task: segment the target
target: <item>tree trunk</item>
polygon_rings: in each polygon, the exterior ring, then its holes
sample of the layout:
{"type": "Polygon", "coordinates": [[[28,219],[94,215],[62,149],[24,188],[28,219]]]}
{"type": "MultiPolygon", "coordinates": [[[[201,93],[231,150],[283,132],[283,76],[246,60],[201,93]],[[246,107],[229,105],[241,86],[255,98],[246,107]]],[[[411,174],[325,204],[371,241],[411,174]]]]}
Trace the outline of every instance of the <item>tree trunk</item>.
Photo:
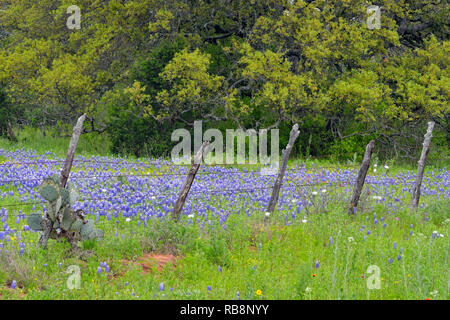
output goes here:
{"type": "Polygon", "coordinates": [[[432,137],[432,133],[435,123],[434,121],[428,122],[428,126],[426,134],[424,135],[424,139],[422,152],[420,158],[418,162],[418,169],[413,190],[412,195],[410,206],[413,209],[417,209],[419,202],[421,190],[421,185],[423,178],[427,157],[432,137]]]}
{"type": "Polygon", "coordinates": [[[271,213],[275,210],[279,198],[279,194],[287,165],[288,160],[294,144],[299,134],[298,128],[298,124],[295,124],[291,130],[288,144],[282,152],[282,163],[279,169],[277,178],[273,188],[271,197],[268,206],[267,211],[271,213]]]}
{"type": "Polygon", "coordinates": [[[7,127],[7,131],[9,139],[14,142],[17,142],[18,140],[16,136],[17,135],[15,135],[10,122],[8,121],[7,127]]]}
{"type": "Polygon", "coordinates": [[[374,142],[372,139],[366,147],[365,154],[360,168],[358,174],[354,187],[353,194],[350,202],[350,206],[348,210],[348,214],[356,214],[356,209],[362,190],[368,170],[370,166],[370,162],[372,153],[374,148],[374,142]]]}
{"type": "Polygon", "coordinates": [[[180,220],[180,215],[188,194],[194,180],[196,174],[201,164],[202,160],[207,153],[207,148],[210,142],[205,141],[200,148],[194,158],[194,162],[183,184],[173,210],[172,215],[172,219],[176,221],[180,220]]]}

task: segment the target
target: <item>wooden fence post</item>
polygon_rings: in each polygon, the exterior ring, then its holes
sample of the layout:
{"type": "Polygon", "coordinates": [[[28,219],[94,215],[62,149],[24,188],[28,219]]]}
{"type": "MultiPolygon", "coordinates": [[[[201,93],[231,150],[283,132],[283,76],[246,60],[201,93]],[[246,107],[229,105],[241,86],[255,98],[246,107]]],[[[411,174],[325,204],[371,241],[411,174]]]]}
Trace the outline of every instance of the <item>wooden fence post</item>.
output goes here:
{"type": "Polygon", "coordinates": [[[350,202],[350,206],[348,210],[348,214],[356,214],[355,210],[357,206],[362,190],[368,170],[370,166],[370,162],[372,153],[374,148],[374,140],[371,140],[366,147],[366,148],[363,160],[359,170],[357,178],[355,183],[353,192],[352,197],[350,202]]]}
{"type": "Polygon", "coordinates": [[[73,134],[71,138],[66,158],[63,169],[61,172],[60,181],[60,187],[63,188],[65,187],[69,176],[73,161],[76,148],[83,128],[83,124],[87,114],[83,114],[78,120],[73,130],[73,134]]]}
{"type": "Polygon", "coordinates": [[[289,141],[287,146],[282,152],[282,162],[278,172],[277,178],[274,185],[269,203],[266,211],[272,213],[277,205],[279,194],[287,165],[288,160],[294,144],[299,134],[298,125],[299,124],[295,124],[291,129],[289,141]]]}
{"type": "Polygon", "coordinates": [[[194,158],[194,162],[183,184],[173,210],[172,215],[172,219],[176,221],[180,219],[181,212],[185,202],[190,189],[194,180],[196,174],[198,170],[205,155],[207,154],[209,142],[205,141],[200,148],[194,158]]]}
{"type": "MultiPolygon", "coordinates": [[[[78,120],[73,130],[73,134],[71,138],[66,159],[64,165],[60,178],[60,187],[65,188],[70,172],[72,165],[77,144],[82,131],[83,125],[86,115],[87,114],[83,114],[78,120]]],[[[44,249],[47,247],[47,243],[53,226],[53,224],[49,218],[45,216],[42,221],[41,224],[43,231],[38,242],[39,246],[44,249]]]]}
{"type": "Polygon", "coordinates": [[[428,122],[428,126],[426,134],[424,135],[424,139],[422,151],[420,158],[418,162],[418,169],[413,190],[412,191],[412,196],[410,206],[413,209],[417,209],[419,202],[421,190],[421,184],[423,179],[424,171],[431,141],[433,128],[434,128],[435,122],[432,121],[428,122]]]}

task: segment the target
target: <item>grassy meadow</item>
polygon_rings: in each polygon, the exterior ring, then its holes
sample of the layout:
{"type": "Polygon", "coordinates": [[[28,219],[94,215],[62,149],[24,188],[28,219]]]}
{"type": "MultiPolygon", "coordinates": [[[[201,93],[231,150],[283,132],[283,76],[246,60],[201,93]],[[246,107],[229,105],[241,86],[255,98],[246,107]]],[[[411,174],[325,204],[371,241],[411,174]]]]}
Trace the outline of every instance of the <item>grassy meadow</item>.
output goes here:
{"type": "Polygon", "coordinates": [[[280,195],[278,209],[265,220],[265,210],[275,177],[260,175],[258,169],[251,166],[219,167],[202,167],[195,180],[179,223],[170,220],[171,209],[188,168],[171,166],[166,160],[116,158],[101,149],[107,144],[98,137],[82,136],[75,160],[88,160],[73,164],[71,178],[80,195],[76,208],[82,208],[105,234],[104,239],[79,242],[82,248],[94,253],[83,259],[69,254],[69,243],[50,240],[46,251],[36,246],[40,234],[27,228],[26,215],[44,210],[37,189],[43,177],[59,172],[61,164],[53,164],[51,160],[63,160],[68,143],[68,138],[41,137],[38,132],[20,132],[20,144],[12,145],[5,140],[0,140],[0,299],[338,299],[449,299],[449,248],[450,214],[449,189],[450,175],[447,168],[428,166],[425,173],[419,210],[409,210],[409,190],[414,180],[415,169],[408,166],[382,163],[375,159],[372,163],[356,215],[348,216],[346,210],[352,189],[351,180],[357,175],[358,163],[340,163],[298,159],[290,162],[280,195]],[[126,180],[117,179],[118,174],[126,175],[126,180]]]}

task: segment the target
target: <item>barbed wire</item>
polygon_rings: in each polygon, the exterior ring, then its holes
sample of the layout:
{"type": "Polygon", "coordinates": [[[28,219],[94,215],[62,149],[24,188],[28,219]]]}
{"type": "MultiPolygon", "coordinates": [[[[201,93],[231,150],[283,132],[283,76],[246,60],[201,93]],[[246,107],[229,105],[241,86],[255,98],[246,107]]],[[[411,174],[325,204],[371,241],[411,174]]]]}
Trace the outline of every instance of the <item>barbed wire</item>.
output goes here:
{"type": "MultiPolygon", "coordinates": [[[[172,173],[163,173],[159,172],[159,173],[154,172],[152,173],[124,173],[101,175],[100,174],[77,177],[70,176],[72,177],[68,178],[73,181],[80,180],[86,180],[100,178],[120,178],[127,177],[125,178],[134,177],[155,177],[178,176],[185,176],[190,172],[172,173]]],[[[233,171],[221,171],[215,172],[201,171],[196,173],[196,176],[219,175],[227,174],[236,175],[240,175],[249,174],[265,176],[274,176],[278,173],[269,174],[259,171],[233,171]]],[[[10,183],[30,181],[40,181],[47,177],[41,178],[25,178],[4,180],[0,180],[0,183],[6,184],[10,183]]],[[[285,174],[296,173],[300,173],[300,169],[306,169],[303,167],[296,168],[298,169],[293,168],[285,171],[285,174]]],[[[316,169],[325,169],[320,167],[316,169]]],[[[311,168],[307,169],[310,170],[311,168]]]]}
{"type": "MultiPolygon", "coordinates": [[[[334,184],[338,184],[338,187],[343,187],[354,184],[355,180],[350,181],[348,178],[347,181],[334,181],[330,182],[319,179],[315,179],[314,183],[310,182],[300,184],[296,183],[292,184],[292,180],[287,180],[282,186],[282,188],[297,187],[308,187],[319,186],[330,187],[334,184]]],[[[238,193],[241,191],[254,191],[259,190],[272,189],[273,185],[268,187],[262,187],[239,189],[219,189],[197,190],[191,190],[189,195],[201,193],[205,194],[228,193],[238,193]]],[[[167,197],[176,195],[180,192],[176,192],[168,193],[152,193],[148,192],[144,194],[135,196],[134,195],[133,199],[140,199],[150,197],[167,197]]],[[[115,199],[124,199],[124,195],[119,195],[111,197],[100,197],[95,198],[83,197],[78,202],[93,201],[104,201],[106,200],[111,201],[115,199]]],[[[16,204],[7,204],[1,206],[3,207],[18,207],[36,205],[44,205],[46,201],[42,200],[42,201],[29,202],[16,204]]],[[[370,185],[382,184],[382,182],[373,181],[365,181],[365,184],[370,185]]]]}
{"type": "MultiPolygon", "coordinates": [[[[188,163],[184,164],[157,162],[153,161],[146,162],[145,160],[135,161],[131,161],[124,159],[120,159],[118,160],[109,160],[87,159],[74,159],[72,163],[79,163],[108,164],[123,165],[125,164],[147,166],[149,165],[160,166],[191,166],[193,163],[188,163]]],[[[65,159],[55,160],[50,159],[48,160],[43,160],[20,162],[16,161],[8,162],[0,162],[0,167],[6,166],[21,165],[27,165],[50,164],[61,164],[65,162],[65,159]]],[[[206,167],[229,166],[261,166],[261,164],[246,163],[240,164],[241,163],[223,164],[214,164],[202,163],[202,166],[206,167]]],[[[353,165],[344,165],[322,166],[318,165],[317,167],[313,164],[312,168],[334,168],[338,167],[345,168],[353,168],[361,166],[357,164],[353,165]]],[[[168,160],[160,160],[163,161],[170,161],[168,160]]]]}
{"type": "MultiPolygon", "coordinates": [[[[197,190],[191,190],[187,196],[199,196],[204,198],[211,194],[224,193],[222,194],[231,193],[242,193],[251,192],[259,190],[268,190],[273,188],[273,186],[266,187],[261,187],[245,188],[237,189],[233,188],[229,189],[219,189],[197,190]]],[[[319,182],[317,183],[306,183],[300,184],[296,183],[292,184],[292,181],[288,181],[282,185],[282,190],[288,188],[307,187],[305,186],[311,187],[320,185],[328,187],[332,186],[328,183],[319,182]]],[[[148,193],[140,195],[135,196],[131,199],[139,199],[153,197],[162,198],[160,197],[166,198],[177,195],[179,194],[178,190],[177,192],[167,193],[148,193]]],[[[117,199],[125,199],[124,195],[116,195],[118,196],[106,197],[97,197],[91,198],[87,197],[83,197],[78,200],[78,202],[95,201],[111,201],[117,199]]],[[[2,205],[3,208],[8,207],[19,207],[37,205],[45,205],[47,201],[43,200],[41,201],[29,202],[25,203],[11,204],[2,205]]],[[[335,187],[342,187],[344,186],[342,181],[336,182],[340,184],[335,187]]],[[[345,185],[351,184],[348,180],[345,185]]]]}
{"type": "MultiPolygon", "coordinates": [[[[323,186],[327,188],[333,187],[332,184],[337,184],[334,188],[347,186],[354,183],[355,179],[344,181],[340,180],[330,182],[321,177],[314,177],[312,183],[307,177],[307,183],[292,183],[295,177],[289,177],[289,173],[302,173],[297,169],[305,169],[305,167],[300,167],[287,170],[288,177],[282,186],[282,190],[291,188],[323,186]]],[[[221,189],[191,190],[188,196],[194,196],[202,198],[209,197],[215,194],[225,194],[232,193],[232,194],[253,192],[258,191],[272,189],[273,186],[264,187],[221,189]]],[[[123,174],[101,175],[93,175],[82,177],[71,177],[71,180],[99,178],[122,177],[149,176],[161,177],[170,176],[178,176],[185,175],[188,173],[150,173],[142,174],[134,173],[130,175],[123,174]]],[[[154,198],[168,198],[179,194],[179,191],[170,193],[153,193],[149,192],[132,197],[131,199],[154,198]]],[[[125,199],[130,200],[130,198],[125,198],[123,194],[119,194],[111,197],[82,197],[78,202],[95,201],[113,201],[117,199],[125,199]]],[[[222,172],[200,172],[196,174],[200,176],[204,175],[241,174],[263,174],[258,171],[236,171],[222,172]]],[[[3,208],[12,208],[39,205],[46,205],[46,200],[21,203],[7,204],[0,206],[3,208]]],[[[40,180],[43,178],[35,178],[31,179],[0,180],[0,183],[11,182],[20,182],[27,181],[40,180]]],[[[380,184],[383,182],[371,181],[365,181],[366,185],[380,184]]],[[[307,169],[316,169],[320,170],[325,168],[320,166],[307,169]]],[[[159,205],[167,202],[162,202],[158,204],[150,203],[153,205],[159,205]]],[[[343,169],[334,166],[330,168],[343,169]]],[[[15,216],[24,216],[24,214],[20,214],[15,216]]],[[[278,175],[274,173],[272,176],[278,175]]],[[[132,205],[138,203],[130,203],[132,205]]]]}

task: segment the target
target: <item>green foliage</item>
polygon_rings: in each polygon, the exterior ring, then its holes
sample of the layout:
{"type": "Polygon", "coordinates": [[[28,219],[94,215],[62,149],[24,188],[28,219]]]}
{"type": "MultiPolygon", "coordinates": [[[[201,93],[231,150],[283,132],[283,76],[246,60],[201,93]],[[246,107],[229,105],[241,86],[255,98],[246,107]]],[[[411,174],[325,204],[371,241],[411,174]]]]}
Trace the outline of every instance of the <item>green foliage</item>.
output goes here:
{"type": "Polygon", "coordinates": [[[193,228],[188,227],[184,224],[175,222],[171,219],[165,219],[153,219],[149,221],[143,238],[140,243],[144,252],[156,252],[164,254],[173,254],[178,255],[190,245],[196,237],[197,233],[193,228]]]}
{"type": "Polygon", "coordinates": [[[104,103],[107,113],[108,133],[111,139],[113,152],[121,154],[133,154],[137,156],[156,156],[169,154],[171,147],[170,138],[173,127],[171,122],[161,122],[156,113],[162,108],[156,101],[156,97],[159,91],[169,86],[160,76],[167,64],[179,50],[185,46],[184,39],[178,41],[165,42],[151,51],[148,58],[136,62],[131,71],[131,77],[134,82],[133,86],[118,90],[105,96],[104,103]]]}
{"type": "Polygon", "coordinates": [[[6,98],[15,109],[23,110],[23,123],[40,127],[51,125],[62,129],[82,112],[87,112],[92,119],[88,131],[106,131],[112,142],[111,151],[137,155],[167,155],[171,148],[170,133],[175,127],[191,127],[194,120],[208,120],[211,127],[242,127],[258,129],[274,125],[284,132],[297,121],[304,130],[294,154],[323,155],[360,152],[362,143],[371,137],[376,138],[383,157],[413,157],[421,141],[415,131],[431,118],[439,123],[437,135],[446,136],[447,141],[439,139],[443,152],[448,152],[449,75],[448,6],[444,1],[406,1],[382,0],[376,3],[382,7],[381,29],[367,28],[367,0],[304,1],[271,0],[253,1],[179,1],[151,0],[111,1],[79,1],[82,17],[81,30],[67,30],[66,25],[68,1],[41,0],[36,3],[25,1],[0,1],[2,7],[0,29],[7,31],[8,36],[0,44],[0,82],[4,83],[5,96],[0,92],[0,135],[4,135],[5,120],[11,117],[4,107],[6,98]]]}
{"type": "Polygon", "coordinates": [[[12,122],[13,118],[13,116],[10,103],[9,103],[7,95],[3,88],[3,87],[0,83],[0,137],[5,137],[7,136],[8,124],[12,122]]]}

